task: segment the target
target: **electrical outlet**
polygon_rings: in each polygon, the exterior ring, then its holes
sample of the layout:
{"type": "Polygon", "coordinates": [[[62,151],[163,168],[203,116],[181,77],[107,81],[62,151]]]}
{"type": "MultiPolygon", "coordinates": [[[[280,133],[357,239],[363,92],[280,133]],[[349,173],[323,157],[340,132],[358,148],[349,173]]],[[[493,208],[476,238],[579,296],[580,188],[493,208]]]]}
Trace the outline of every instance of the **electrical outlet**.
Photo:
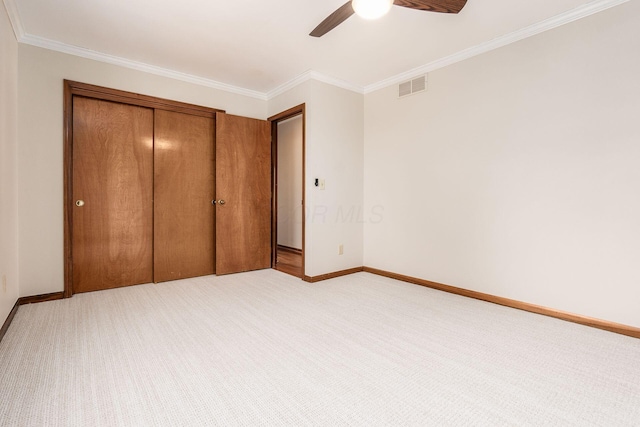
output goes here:
{"type": "Polygon", "coordinates": [[[5,293],[6,293],[7,289],[7,286],[6,275],[3,274],[2,277],[2,292],[5,293]]]}
{"type": "Polygon", "coordinates": [[[344,248],[343,244],[341,244],[339,245],[339,249],[338,253],[339,255],[343,255],[344,253],[344,248]]]}

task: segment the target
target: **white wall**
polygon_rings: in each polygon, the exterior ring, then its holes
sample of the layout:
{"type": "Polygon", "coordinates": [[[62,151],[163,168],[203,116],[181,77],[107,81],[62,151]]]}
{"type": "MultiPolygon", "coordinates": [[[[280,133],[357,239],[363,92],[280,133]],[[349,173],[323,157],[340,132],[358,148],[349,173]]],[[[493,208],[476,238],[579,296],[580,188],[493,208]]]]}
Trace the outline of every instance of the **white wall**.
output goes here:
{"type": "Polygon", "coordinates": [[[306,103],[306,164],[305,181],[306,197],[305,274],[309,277],[362,266],[363,254],[363,200],[364,99],[363,95],[313,80],[309,80],[270,100],[268,107],[270,117],[302,103],[306,103]],[[324,179],[326,184],[326,190],[319,190],[313,186],[314,177],[324,179]],[[338,255],[338,248],[341,243],[344,247],[344,255],[338,255]]]}
{"type": "Polygon", "coordinates": [[[307,227],[312,244],[312,258],[307,260],[306,275],[314,276],[361,266],[363,262],[363,202],[364,110],[364,99],[363,95],[317,81],[311,81],[311,100],[307,107],[306,172],[307,200],[307,227]],[[320,190],[313,186],[314,178],[325,179],[326,190],[320,190]],[[341,243],[344,247],[344,255],[338,255],[338,248],[341,243]]]}
{"type": "Polygon", "coordinates": [[[229,113],[262,119],[267,117],[267,102],[260,100],[120,67],[27,45],[19,44],[19,128],[18,170],[19,178],[19,248],[20,296],[27,296],[62,291],[64,286],[63,279],[63,79],[67,79],[200,105],[224,109],[229,113]]]}
{"type": "Polygon", "coordinates": [[[311,97],[311,92],[312,80],[307,80],[300,84],[299,84],[283,93],[268,100],[268,116],[270,117],[295,107],[309,102],[311,97]]]}
{"type": "Polygon", "coordinates": [[[303,136],[302,116],[301,115],[278,123],[277,150],[277,171],[278,175],[277,210],[277,244],[286,246],[291,248],[302,249],[302,187],[303,183],[302,170],[303,160],[302,156],[303,136]]]}
{"type": "Polygon", "coordinates": [[[640,133],[638,122],[640,103],[640,2],[629,3],[429,74],[429,92],[398,100],[393,86],[365,96],[365,200],[368,211],[376,207],[384,215],[365,225],[364,265],[620,323],[640,327],[640,133]]]}
{"type": "Polygon", "coordinates": [[[0,327],[2,326],[19,296],[18,275],[18,219],[17,142],[17,119],[18,58],[18,45],[5,9],[4,3],[0,3],[0,327]],[[6,291],[2,288],[2,276],[6,277],[6,291]]]}

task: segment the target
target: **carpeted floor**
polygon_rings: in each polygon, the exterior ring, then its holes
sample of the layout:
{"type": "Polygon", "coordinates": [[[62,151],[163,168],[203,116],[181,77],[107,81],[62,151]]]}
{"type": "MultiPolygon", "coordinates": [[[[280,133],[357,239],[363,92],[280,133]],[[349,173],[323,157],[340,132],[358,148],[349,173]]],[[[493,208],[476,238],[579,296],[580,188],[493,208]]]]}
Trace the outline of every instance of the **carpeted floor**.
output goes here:
{"type": "Polygon", "coordinates": [[[640,340],[363,273],[311,284],[272,269],[220,277],[209,277],[76,295],[72,299],[22,306],[0,345],[0,426],[286,425],[495,426],[553,425],[572,426],[640,426],[640,340]]]}

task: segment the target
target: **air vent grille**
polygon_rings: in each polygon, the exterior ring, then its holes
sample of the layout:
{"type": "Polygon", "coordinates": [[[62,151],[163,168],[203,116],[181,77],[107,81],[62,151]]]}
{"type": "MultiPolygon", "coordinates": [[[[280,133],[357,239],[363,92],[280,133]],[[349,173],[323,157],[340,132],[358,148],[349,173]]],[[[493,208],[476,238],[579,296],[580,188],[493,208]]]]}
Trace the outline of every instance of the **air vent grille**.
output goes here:
{"type": "Polygon", "coordinates": [[[427,80],[426,75],[424,75],[405,82],[399,84],[398,90],[398,94],[399,98],[401,98],[413,94],[426,91],[427,87],[427,80]]]}
{"type": "Polygon", "coordinates": [[[407,82],[401,83],[399,86],[399,97],[409,96],[412,92],[412,87],[411,80],[407,82]]]}

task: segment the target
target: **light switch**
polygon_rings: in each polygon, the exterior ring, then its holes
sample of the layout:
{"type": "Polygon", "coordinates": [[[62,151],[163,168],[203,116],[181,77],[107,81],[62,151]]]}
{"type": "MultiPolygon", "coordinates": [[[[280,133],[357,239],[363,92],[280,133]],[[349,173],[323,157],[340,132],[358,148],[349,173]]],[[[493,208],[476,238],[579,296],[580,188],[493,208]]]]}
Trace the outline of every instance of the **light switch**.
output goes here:
{"type": "Polygon", "coordinates": [[[325,180],[323,179],[319,179],[319,183],[318,188],[321,190],[325,190],[325,180]]]}

